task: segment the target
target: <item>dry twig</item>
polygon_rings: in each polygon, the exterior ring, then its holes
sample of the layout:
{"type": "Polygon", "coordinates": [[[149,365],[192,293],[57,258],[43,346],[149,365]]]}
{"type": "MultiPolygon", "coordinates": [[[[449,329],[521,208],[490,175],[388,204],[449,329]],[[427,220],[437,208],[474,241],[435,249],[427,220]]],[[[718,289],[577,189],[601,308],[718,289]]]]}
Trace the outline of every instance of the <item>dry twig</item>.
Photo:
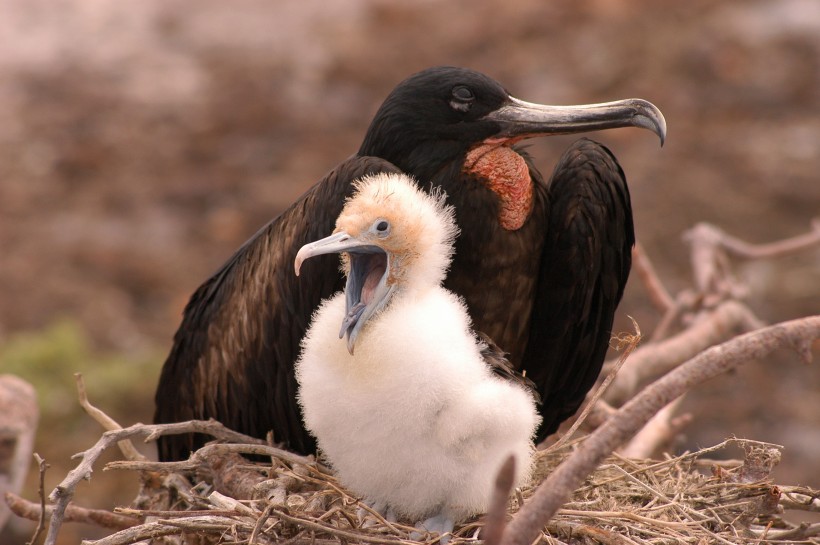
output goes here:
{"type": "Polygon", "coordinates": [[[61,525],[65,517],[65,512],[77,486],[82,480],[90,480],[93,471],[92,466],[105,450],[114,444],[126,439],[137,436],[144,437],[146,441],[152,441],[163,435],[187,433],[203,433],[208,434],[218,439],[238,441],[257,445],[263,441],[230,430],[220,423],[213,420],[207,421],[189,421],[181,423],[154,425],[135,424],[129,427],[104,433],[94,446],[82,453],[82,460],[49,495],[49,500],[55,503],[50,520],[49,530],[44,545],[54,545],[61,525]]]}
{"type": "Polygon", "coordinates": [[[515,464],[515,457],[509,456],[499,471],[496,479],[490,506],[485,519],[485,525],[481,535],[487,545],[500,545],[506,524],[507,508],[508,500],[514,484],[515,464]]]}
{"type": "MultiPolygon", "coordinates": [[[[254,444],[232,443],[215,443],[206,445],[190,455],[189,460],[174,462],[134,461],[113,461],[108,463],[104,469],[123,469],[145,471],[168,472],[188,472],[202,468],[205,462],[216,457],[224,457],[227,453],[276,457],[291,463],[308,464],[317,464],[312,456],[302,456],[270,445],[259,443],[254,444]]],[[[156,426],[169,426],[174,424],[164,424],[156,426]]]]}
{"type": "Polygon", "coordinates": [[[629,402],[601,427],[590,435],[588,439],[539,486],[535,494],[513,519],[505,533],[503,543],[513,545],[529,545],[536,537],[545,523],[552,517],[587,475],[611,452],[640,429],[659,409],[694,386],[753,359],[762,358],[778,347],[794,347],[805,361],[811,360],[810,343],[820,336],[820,315],[782,323],[743,335],[706,351],[677,368],[648,387],[629,402]]]}
{"type": "Polygon", "coordinates": [[[744,304],[734,301],[726,301],[679,334],[664,341],[643,346],[636,350],[624,364],[604,397],[611,404],[618,405],[635,395],[639,388],[650,379],[664,374],[672,370],[682,362],[692,358],[707,348],[730,338],[739,331],[743,332],[758,329],[763,325],[744,304]]]}
{"type": "MultiPolygon", "coordinates": [[[[45,461],[38,453],[34,453],[33,455],[38,464],[39,480],[38,491],[38,495],[40,499],[40,507],[37,519],[37,527],[28,545],[34,545],[42,532],[45,528],[46,506],[45,497],[45,473],[49,466],[45,461]]],[[[10,501],[10,497],[14,497],[14,495],[6,494],[6,500],[12,511],[19,515],[10,501]]]]}
{"type": "MultiPolygon", "coordinates": [[[[68,505],[65,511],[64,522],[77,522],[95,525],[105,528],[120,529],[132,527],[139,524],[139,520],[133,517],[114,513],[107,510],[85,508],[73,505],[68,505]]],[[[45,528],[44,521],[45,517],[52,515],[53,506],[31,502],[11,493],[6,493],[5,499],[12,511],[19,517],[35,521],[43,521],[42,527],[38,526],[38,530],[28,543],[33,545],[39,537],[39,533],[45,528]]]]}
{"type": "Polygon", "coordinates": [[[811,221],[811,230],[806,233],[789,238],[769,243],[756,244],[747,242],[728,234],[719,228],[707,223],[699,223],[685,234],[686,239],[691,241],[700,239],[709,244],[724,248],[735,256],[747,259],[758,259],[780,257],[805,250],[820,244],[820,218],[811,221]]]}
{"type": "Polygon", "coordinates": [[[685,233],[684,238],[691,245],[691,259],[695,281],[698,291],[706,297],[705,305],[709,306],[725,297],[739,298],[745,295],[745,289],[731,275],[728,254],[747,259],[755,259],[777,257],[804,250],[820,243],[820,221],[816,220],[812,224],[812,230],[806,234],[768,244],[751,244],[729,235],[713,225],[701,222],[685,233]]]}
{"type": "MultiPolygon", "coordinates": [[[[74,373],[79,401],[80,404],[87,414],[100,424],[103,428],[110,431],[123,429],[115,420],[89,402],[82,374],[80,373],[74,373]]],[[[126,440],[117,443],[123,455],[130,460],[146,460],[147,458],[137,451],[137,450],[131,442],[126,440]]]]}
{"type": "Polygon", "coordinates": [[[633,262],[633,269],[641,280],[646,289],[650,300],[659,311],[666,313],[670,311],[675,305],[675,300],[670,294],[657,274],[654,267],[651,262],[642,245],[638,242],[636,242],[632,252],[633,262]]]}
{"type": "Polygon", "coordinates": [[[646,424],[619,452],[622,457],[642,459],[650,458],[669,445],[680,432],[692,419],[691,415],[687,414],[675,417],[675,412],[685,396],[681,396],[664,407],[655,415],[646,424]]]}

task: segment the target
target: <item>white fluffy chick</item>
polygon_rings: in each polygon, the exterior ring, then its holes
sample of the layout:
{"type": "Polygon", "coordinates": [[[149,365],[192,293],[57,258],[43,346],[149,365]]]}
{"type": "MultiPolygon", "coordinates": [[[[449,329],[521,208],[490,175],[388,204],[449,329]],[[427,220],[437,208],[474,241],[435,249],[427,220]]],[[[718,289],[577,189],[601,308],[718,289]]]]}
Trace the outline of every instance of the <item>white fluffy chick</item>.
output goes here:
{"type": "Polygon", "coordinates": [[[407,175],[379,174],[358,181],[355,195],[347,201],[331,236],[301,247],[295,260],[297,274],[304,260],[320,254],[343,252],[343,269],[347,276],[346,290],[323,302],[315,313],[296,366],[300,403],[306,425],[344,485],[383,512],[420,523],[418,527],[432,532],[449,533],[456,522],[487,509],[495,477],[508,455],[516,458],[516,486],[529,479],[533,452],[532,438],[540,421],[532,396],[523,387],[495,376],[481,355],[483,345],[473,333],[464,301],[442,287],[457,232],[452,208],[445,205],[445,195],[426,195],[407,175]],[[338,340],[347,334],[347,343],[338,340]]]}

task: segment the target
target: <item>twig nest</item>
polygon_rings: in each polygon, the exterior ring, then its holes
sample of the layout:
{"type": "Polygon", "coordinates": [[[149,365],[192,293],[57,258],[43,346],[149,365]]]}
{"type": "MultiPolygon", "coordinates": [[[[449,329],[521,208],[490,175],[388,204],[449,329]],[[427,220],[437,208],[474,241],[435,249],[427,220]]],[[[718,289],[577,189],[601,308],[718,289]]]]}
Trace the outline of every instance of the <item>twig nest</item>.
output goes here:
{"type": "MultiPolygon", "coordinates": [[[[717,446],[663,460],[624,459],[616,455],[607,459],[575,492],[572,498],[543,529],[545,533],[568,545],[595,542],[648,544],[659,542],[711,542],[732,543],[760,540],[788,539],[820,544],[818,525],[788,523],[780,516],[784,510],[820,511],[820,492],[804,488],[773,485],[769,472],[780,460],[782,446],[732,438],[717,446]],[[745,452],[745,460],[716,461],[708,457],[731,446],[741,446],[745,452]]],[[[410,543],[412,529],[405,521],[389,522],[347,493],[328,470],[315,462],[299,463],[276,460],[273,466],[252,463],[225,465],[232,474],[217,477],[222,482],[256,480],[256,491],[266,490],[270,499],[230,498],[216,490],[207,495],[195,490],[209,490],[209,486],[189,488],[186,501],[177,496],[176,513],[143,510],[139,514],[152,522],[118,533],[93,543],[128,545],[162,532],[177,536],[177,544],[219,543],[227,534],[237,541],[252,541],[260,545],[289,541],[295,544],[322,543],[410,543]],[[284,476],[291,480],[283,501],[271,501],[282,496],[284,476]],[[213,517],[201,515],[206,507],[219,510],[213,517]],[[279,475],[270,480],[271,470],[279,475]]],[[[507,513],[514,514],[532,495],[537,483],[552,472],[583,439],[554,451],[538,453],[534,485],[521,489],[516,500],[510,500],[507,513]]],[[[479,516],[457,527],[451,544],[473,543],[484,521],[479,516]]],[[[173,481],[154,479],[142,495],[169,493],[160,483],[173,481]]],[[[143,496],[135,504],[149,505],[143,496]]]]}

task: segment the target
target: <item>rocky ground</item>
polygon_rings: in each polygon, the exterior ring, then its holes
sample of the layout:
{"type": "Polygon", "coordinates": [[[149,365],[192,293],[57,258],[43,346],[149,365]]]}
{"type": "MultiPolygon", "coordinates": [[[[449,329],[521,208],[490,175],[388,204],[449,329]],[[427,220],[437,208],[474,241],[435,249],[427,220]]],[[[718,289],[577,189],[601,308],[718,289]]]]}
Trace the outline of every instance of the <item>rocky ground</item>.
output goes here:
{"type": "MultiPolygon", "coordinates": [[[[680,235],[696,222],[707,221],[754,243],[802,234],[820,211],[820,6],[812,0],[655,2],[632,0],[569,2],[467,0],[402,3],[385,0],[175,1],[107,2],[103,0],[2,0],[0,12],[0,342],[68,318],[89,335],[92,350],[119,353],[154,351],[163,358],[188,296],[233,250],[331,168],[356,150],[372,114],[391,87],[410,73],[431,65],[454,64],[480,69],[504,83],[514,95],[529,101],[560,104],[597,102],[636,96],[653,101],[665,113],[670,134],[663,150],[647,131],[621,130],[593,135],[617,154],[629,178],[639,237],[672,292],[690,286],[687,249],[680,235]]],[[[687,403],[696,416],[684,446],[711,444],[733,434],[787,445],[781,479],[819,486],[817,461],[820,450],[820,372],[786,357],[775,365],[754,364],[705,388],[687,403]]],[[[737,267],[752,289],[748,304],[765,320],[774,321],[820,312],[820,251],[737,267]]],[[[657,319],[640,284],[633,282],[621,308],[650,332],[657,319]]],[[[573,136],[535,141],[531,149],[546,172],[573,136]]],[[[135,391],[137,418],[148,418],[153,391],[135,391]]],[[[40,443],[48,442],[49,430],[41,430],[40,443]]],[[[71,453],[87,447],[79,444],[65,447],[71,453]]]]}

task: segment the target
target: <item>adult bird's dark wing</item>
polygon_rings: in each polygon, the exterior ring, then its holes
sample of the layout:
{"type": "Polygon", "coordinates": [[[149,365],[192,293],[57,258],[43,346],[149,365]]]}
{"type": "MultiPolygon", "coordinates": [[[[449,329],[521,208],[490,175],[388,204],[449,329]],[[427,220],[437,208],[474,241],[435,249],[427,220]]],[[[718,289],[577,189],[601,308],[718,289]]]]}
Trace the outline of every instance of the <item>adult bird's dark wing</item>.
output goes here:
{"type": "Polygon", "coordinates": [[[631,250],[635,240],[629,192],[623,171],[612,154],[606,147],[587,139],[580,139],[565,152],[554,170],[548,189],[548,227],[541,255],[540,273],[532,310],[529,341],[521,364],[541,392],[543,421],[538,433],[539,441],[556,431],[561,423],[576,412],[599,374],[609,343],[615,310],[621,299],[631,266],[631,250]]]}
{"type": "MultiPolygon", "coordinates": [[[[229,427],[260,438],[271,430],[275,440],[298,452],[314,452],[314,440],[304,429],[296,399],[297,384],[294,375],[293,364],[300,350],[300,342],[320,301],[344,287],[337,256],[320,257],[303,266],[300,278],[294,274],[294,259],[300,246],[331,234],[346,198],[352,194],[352,181],[362,176],[378,172],[399,172],[390,162],[372,157],[353,157],[339,165],[288,209],[260,230],[235,253],[232,258],[194,293],[184,311],[182,323],[175,336],[173,346],[163,368],[156,394],[155,423],[214,418],[229,427]],[[258,394],[248,399],[248,393],[258,394]]],[[[162,436],[159,441],[159,455],[162,460],[183,460],[206,440],[203,435],[162,436]]]]}

